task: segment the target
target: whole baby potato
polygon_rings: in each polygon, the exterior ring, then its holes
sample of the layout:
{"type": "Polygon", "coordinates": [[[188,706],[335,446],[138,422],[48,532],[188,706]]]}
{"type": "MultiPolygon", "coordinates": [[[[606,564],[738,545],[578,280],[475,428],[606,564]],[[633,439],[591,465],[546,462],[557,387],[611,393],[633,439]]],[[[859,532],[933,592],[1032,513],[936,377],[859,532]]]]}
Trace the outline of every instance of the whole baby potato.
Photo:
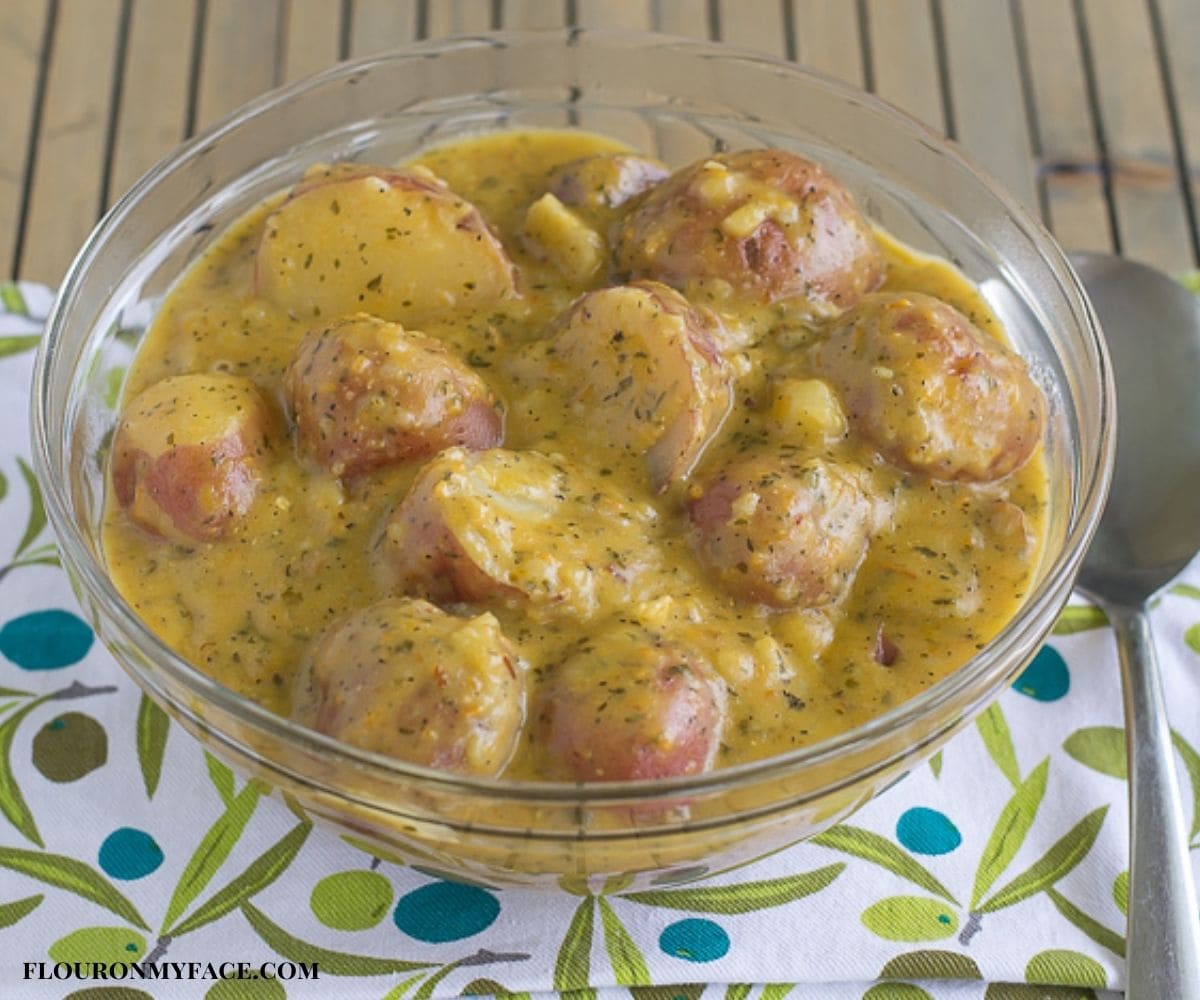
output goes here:
{"type": "Polygon", "coordinates": [[[1028,459],[1043,434],[1045,401],[1021,357],[987,334],[954,307],[928,294],[912,293],[873,293],[845,317],[815,352],[816,369],[840,391],[849,421],[894,465],[945,480],[992,481],[1011,473],[1028,459]]]}
{"type": "Polygon", "coordinates": [[[519,657],[491,613],[468,618],[448,614],[421,599],[385,599],[341,618],[318,641],[300,677],[295,713],[302,722],[352,745],[414,763],[463,774],[495,776],[505,767],[515,748],[524,718],[524,676],[519,657]]]}
{"type": "Polygon", "coordinates": [[[479,449],[497,446],[503,437],[503,416],[490,390],[477,373],[436,339],[360,312],[311,331],[301,340],[285,375],[285,390],[301,449],[337,476],[352,478],[382,467],[428,456],[453,445],[479,449]]]}
{"type": "Polygon", "coordinates": [[[571,406],[590,425],[605,428],[605,441],[630,455],[643,456],[652,488],[657,492],[688,476],[727,415],[733,402],[733,373],[718,347],[719,320],[707,310],[694,308],[682,295],[661,283],[647,281],[595,291],[582,296],[558,322],[549,350],[551,371],[569,392],[571,406]]]}
{"type": "Polygon", "coordinates": [[[476,207],[456,195],[430,171],[342,164],[313,168],[266,220],[257,251],[255,274],[257,292],[302,321],[329,320],[360,311],[416,327],[460,311],[482,309],[516,295],[516,272],[505,250],[476,207]]]}
{"type": "Polygon", "coordinates": [[[823,606],[845,594],[866,551],[872,524],[872,505],[859,475],[847,466],[819,457],[800,459],[761,455],[733,462],[711,480],[690,507],[693,543],[698,557],[728,591],[742,599],[778,608],[823,606]]]}
{"type": "Polygon", "coordinates": [[[727,693],[719,676],[703,655],[635,622],[619,622],[580,642],[562,661],[549,669],[536,723],[555,766],[577,781],[605,781],[665,778],[702,773],[712,768],[720,745],[727,693]]]}
{"type": "Polygon", "coordinates": [[[240,528],[260,488],[276,422],[273,411],[250,379],[224,373],[196,373],[171,376],[149,386],[129,403],[114,436],[112,451],[113,494],[135,523],[155,534],[179,543],[210,542],[225,538],[240,528]]]}
{"type": "Polygon", "coordinates": [[[835,315],[849,308],[883,281],[886,261],[873,233],[845,187],[816,163],[786,151],[761,149],[713,156],[682,168],[651,190],[614,231],[615,263],[619,276],[652,278],[682,289],[698,283],[726,286],[736,300],[787,304],[817,317],[835,315]]]}

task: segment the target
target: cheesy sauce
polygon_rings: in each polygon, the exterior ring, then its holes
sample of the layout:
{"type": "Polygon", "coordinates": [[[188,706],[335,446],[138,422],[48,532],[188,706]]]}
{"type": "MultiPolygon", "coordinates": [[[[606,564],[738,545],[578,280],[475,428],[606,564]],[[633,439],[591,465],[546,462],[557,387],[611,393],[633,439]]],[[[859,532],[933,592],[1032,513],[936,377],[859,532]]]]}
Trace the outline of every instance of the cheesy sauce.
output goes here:
{"type": "MultiPolygon", "coordinates": [[[[767,305],[745,306],[712,281],[686,291],[723,320],[720,348],[734,375],[732,405],[695,467],[658,488],[648,476],[644,456],[614,446],[605,428],[565,392],[544,348],[556,320],[582,293],[608,285],[603,242],[558,226],[561,203],[541,201],[550,171],[570,161],[623,148],[587,132],[529,132],[488,134],[429,150],[417,160],[483,216],[517,270],[519,295],[475,306],[465,292],[452,310],[430,308],[416,327],[469,365],[503,407],[505,449],[563,458],[585,477],[566,522],[505,521],[505,505],[543,487],[539,461],[513,459],[496,475],[469,531],[508,533],[480,544],[507,546],[526,579],[577,577],[599,564],[637,567],[571,592],[577,597],[550,608],[484,598],[447,605],[455,615],[492,614],[518,654],[526,688],[525,725],[504,775],[533,780],[562,774],[533,721],[539,686],[581,638],[622,620],[665,632],[714,666],[727,691],[715,767],[773,755],[852,729],[932,684],[973,656],[1017,611],[1040,554],[1048,482],[1040,447],[1017,470],[987,482],[946,481],[890,463],[846,421],[845,406],[812,367],[812,350],[827,334],[833,318],[794,315],[767,305]],[[820,457],[858,468],[873,503],[870,544],[847,592],[817,607],[768,607],[733,594],[698,560],[688,513],[708,476],[742,458],[763,453],[820,457]]],[[[173,288],[145,336],[124,390],[127,402],[166,377],[193,372],[227,373],[250,378],[270,404],[269,433],[278,440],[239,530],[215,541],[165,538],[133,520],[127,508],[110,496],[104,526],[105,554],[114,583],[151,630],[197,667],[223,684],[282,714],[292,713],[300,672],[322,634],[345,615],[397,594],[396,577],[380,554],[389,515],[435,456],[375,469],[350,481],[315,463],[293,443],[283,376],[314,318],[275,305],[255,268],[276,198],[238,221],[173,288]]],[[[999,324],[975,289],[947,263],[922,257],[877,232],[886,262],[885,292],[926,293],[954,306],[990,336],[1005,340],[999,324]]],[[[321,282],[361,284],[364,311],[379,285],[370,245],[358,261],[327,267],[321,282]]],[[[435,240],[423,246],[418,289],[455,266],[435,240]]],[[[595,665],[597,683],[620,678],[624,664],[616,656],[595,665]]]]}

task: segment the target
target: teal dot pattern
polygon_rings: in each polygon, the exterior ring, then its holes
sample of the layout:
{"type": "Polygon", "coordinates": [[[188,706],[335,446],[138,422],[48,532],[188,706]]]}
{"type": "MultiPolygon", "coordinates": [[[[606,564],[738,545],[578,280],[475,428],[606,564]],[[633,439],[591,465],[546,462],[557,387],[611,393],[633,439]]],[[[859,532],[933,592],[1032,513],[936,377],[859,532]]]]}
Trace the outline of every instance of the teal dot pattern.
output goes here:
{"type": "Polygon", "coordinates": [[[897,821],[896,836],[900,843],[913,853],[936,856],[950,853],[962,844],[962,836],[956,825],[942,812],[925,807],[914,807],[905,811],[897,821]]]}
{"type": "Polygon", "coordinates": [[[429,943],[442,943],[471,937],[483,931],[495,921],[500,911],[500,903],[495,895],[479,887],[447,881],[438,881],[423,886],[401,897],[397,903],[393,913],[393,921],[400,931],[417,940],[429,943]]]}
{"type": "Polygon", "coordinates": [[[1064,697],[1070,689],[1070,672],[1062,655],[1050,645],[1045,645],[1013,684],[1013,688],[1020,693],[1040,702],[1054,702],[1064,697]]]}
{"type": "Polygon", "coordinates": [[[87,655],[94,641],[94,634],[89,626],[76,615],[65,610],[49,609],[26,614],[8,621],[0,630],[0,653],[24,670],[35,671],[60,669],[77,663],[87,655]]]}
{"type": "Polygon", "coordinates": [[[689,918],[669,924],[660,934],[659,947],[667,955],[696,963],[704,963],[718,960],[729,952],[730,940],[725,930],[715,922],[702,918],[689,918]]]}
{"type": "Polygon", "coordinates": [[[99,849],[98,862],[102,870],[112,878],[127,881],[143,878],[158,869],[164,861],[163,851],[153,837],[145,831],[129,827],[123,827],[111,832],[99,849]]]}

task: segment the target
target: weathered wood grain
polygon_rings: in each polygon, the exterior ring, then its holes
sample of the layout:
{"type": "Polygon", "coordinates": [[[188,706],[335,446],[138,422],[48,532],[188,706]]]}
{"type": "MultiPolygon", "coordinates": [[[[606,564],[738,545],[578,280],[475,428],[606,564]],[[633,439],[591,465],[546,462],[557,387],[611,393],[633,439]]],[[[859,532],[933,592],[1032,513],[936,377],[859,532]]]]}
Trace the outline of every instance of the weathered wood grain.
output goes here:
{"type": "Polygon", "coordinates": [[[1034,135],[1039,164],[1044,220],[1063,244],[1070,249],[1111,250],[1113,235],[1111,231],[1082,54],[1071,0],[1021,0],[1018,10],[1021,30],[1025,46],[1034,110],[1034,135]]]}
{"type": "Polygon", "coordinates": [[[843,80],[855,86],[864,86],[863,49],[856,5],[842,0],[790,0],[792,31],[792,44],[796,60],[803,65],[843,80]]]}
{"type": "Polygon", "coordinates": [[[1023,92],[1016,37],[1009,6],[989,0],[959,0],[941,4],[944,34],[944,55],[956,137],[964,148],[1029,209],[1038,211],[1037,174],[1023,92]]]}
{"type": "Polygon", "coordinates": [[[417,36],[417,0],[354,0],[351,7],[349,56],[354,57],[364,56],[389,49],[411,41],[417,36]]]}
{"type": "Polygon", "coordinates": [[[871,65],[869,70],[877,94],[912,114],[940,133],[947,130],[932,19],[928,0],[868,0],[866,7],[871,65]]]}
{"type": "Polygon", "coordinates": [[[329,67],[338,61],[341,32],[341,4],[333,0],[286,0],[282,27],[280,82],[290,82],[329,67]]]}
{"type": "Polygon", "coordinates": [[[1192,267],[1200,267],[1200,154],[1200,10],[1194,0],[1159,0],[1158,7],[1161,17],[1160,27],[1164,48],[1185,165],[1184,179],[1188,186],[1192,245],[1192,267]]]}
{"type": "Polygon", "coordinates": [[[196,108],[196,130],[204,129],[250,99],[280,83],[283,48],[281,34],[282,22],[280,7],[277,3],[236,0],[207,0],[207,14],[202,46],[196,108]]]}
{"type": "Polygon", "coordinates": [[[109,201],[115,201],[147,170],[185,137],[188,116],[189,88],[196,18],[195,4],[191,2],[167,4],[152,0],[133,0],[125,55],[124,78],[113,138],[112,163],[109,188],[109,201]]]}
{"type": "Polygon", "coordinates": [[[47,0],[13,0],[0,8],[0,92],[5,94],[7,112],[0,117],[0,273],[8,277],[14,272],[25,188],[25,178],[41,51],[48,10],[47,0]]]}
{"type": "Polygon", "coordinates": [[[1114,16],[1114,4],[1105,0],[1084,0],[1085,26],[1092,54],[1099,111],[1112,167],[1112,195],[1122,253],[1168,271],[1181,270],[1191,259],[1191,243],[1175,160],[1161,76],[1156,69],[1156,52],[1145,5],[1121,5],[1122,17],[1114,16]]]}
{"type": "Polygon", "coordinates": [[[121,16],[121,0],[95,0],[86,4],[60,4],[52,45],[44,106],[29,194],[27,226],[19,268],[25,277],[57,285],[70,261],[96,222],[101,208],[117,45],[121,16]]]}

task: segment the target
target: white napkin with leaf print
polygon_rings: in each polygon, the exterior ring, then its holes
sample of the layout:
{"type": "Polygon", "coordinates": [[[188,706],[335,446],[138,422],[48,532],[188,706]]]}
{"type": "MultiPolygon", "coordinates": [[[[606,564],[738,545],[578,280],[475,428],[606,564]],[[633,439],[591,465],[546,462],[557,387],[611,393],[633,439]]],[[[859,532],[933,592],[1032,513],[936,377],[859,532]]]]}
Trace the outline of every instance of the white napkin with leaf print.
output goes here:
{"type": "MultiPolygon", "coordinates": [[[[280,1000],[324,997],[417,1000],[468,993],[519,994],[562,992],[652,1000],[917,1000],[1104,997],[1122,985],[1127,859],[1122,703],[1112,638],[1097,610],[1081,605],[1068,609],[1051,640],[1017,684],[930,763],[816,840],[728,871],[687,868],[636,890],[620,879],[559,892],[450,882],[414,858],[380,857],[295,812],[258,783],[243,783],[144,698],[82,622],[47,529],[29,463],[25,420],[32,355],[51,295],[43,287],[0,287],[0,386],[8,416],[0,440],[0,978],[6,998],[280,1000]],[[113,983],[35,978],[71,961],[127,963],[151,959],[193,978],[113,983]],[[320,979],[213,980],[223,963],[317,963],[320,979]]],[[[1200,568],[1198,562],[1160,599],[1152,616],[1171,708],[1194,857],[1200,863],[1200,568]]]]}

